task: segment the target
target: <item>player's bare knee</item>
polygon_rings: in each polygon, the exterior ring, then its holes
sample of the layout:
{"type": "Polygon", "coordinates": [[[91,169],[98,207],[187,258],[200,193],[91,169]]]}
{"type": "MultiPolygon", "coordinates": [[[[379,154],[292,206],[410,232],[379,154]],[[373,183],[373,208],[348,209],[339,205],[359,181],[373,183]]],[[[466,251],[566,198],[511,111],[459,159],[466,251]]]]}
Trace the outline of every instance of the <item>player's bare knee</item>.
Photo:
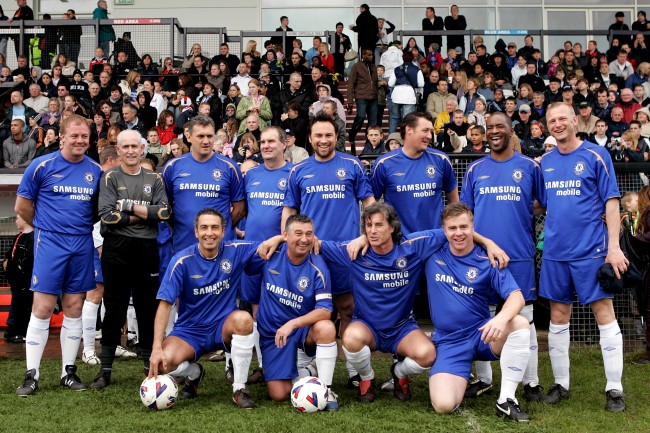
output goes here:
{"type": "Polygon", "coordinates": [[[247,335],[253,333],[253,321],[252,317],[247,311],[238,310],[231,313],[233,321],[234,333],[240,335],[247,335]]]}
{"type": "Polygon", "coordinates": [[[449,397],[441,396],[437,396],[431,398],[431,403],[436,413],[445,414],[449,414],[453,413],[460,403],[449,397]]]}
{"type": "Polygon", "coordinates": [[[411,357],[416,363],[422,367],[430,367],[433,365],[435,358],[435,350],[432,344],[424,346],[426,345],[419,346],[416,352],[411,357]]]}
{"type": "Polygon", "coordinates": [[[523,316],[517,315],[511,321],[511,330],[510,332],[518,330],[527,329],[529,328],[529,324],[528,322],[523,316]]]}
{"type": "Polygon", "coordinates": [[[336,329],[333,323],[329,320],[322,320],[315,323],[312,327],[314,331],[315,335],[315,339],[317,343],[330,343],[336,340],[336,329]]]}

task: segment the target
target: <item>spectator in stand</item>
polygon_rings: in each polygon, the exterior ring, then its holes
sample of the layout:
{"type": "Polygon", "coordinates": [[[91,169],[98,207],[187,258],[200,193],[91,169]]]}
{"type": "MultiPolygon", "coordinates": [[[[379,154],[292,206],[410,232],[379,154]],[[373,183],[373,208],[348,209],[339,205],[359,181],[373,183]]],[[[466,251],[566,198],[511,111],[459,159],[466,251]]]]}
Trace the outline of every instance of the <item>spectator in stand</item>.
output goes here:
{"type": "Polygon", "coordinates": [[[418,96],[424,84],[424,79],[420,70],[412,64],[412,54],[409,52],[405,52],[402,57],[404,62],[401,66],[394,69],[394,74],[389,78],[388,83],[389,87],[392,88],[391,97],[392,104],[389,109],[389,133],[396,132],[398,124],[406,115],[416,110],[418,96]]]}
{"type": "Polygon", "coordinates": [[[445,110],[445,102],[448,96],[450,95],[448,91],[448,82],[445,80],[439,80],[437,84],[437,91],[429,95],[427,99],[426,110],[432,117],[434,120],[434,125],[436,119],[441,112],[445,110]]]}
{"type": "Polygon", "coordinates": [[[225,61],[229,71],[237,71],[238,65],[241,63],[239,58],[235,55],[229,53],[229,47],[227,43],[221,43],[219,50],[220,54],[215,56],[210,60],[210,64],[217,63],[222,60],[225,61]]]}
{"type": "Polygon", "coordinates": [[[573,51],[575,60],[579,63],[580,67],[584,69],[587,66],[588,62],[588,58],[584,52],[582,50],[582,45],[577,42],[573,44],[572,51],[573,51]]]}
{"type": "Polygon", "coordinates": [[[452,113],[458,108],[457,98],[453,95],[449,95],[445,100],[444,110],[439,112],[434,125],[434,132],[437,137],[439,143],[441,143],[443,138],[442,135],[444,130],[444,126],[451,121],[452,117],[452,113]]]}
{"type": "Polygon", "coordinates": [[[633,99],[634,95],[632,90],[627,88],[623,88],[620,93],[620,101],[614,106],[621,108],[623,111],[623,121],[628,124],[632,121],[634,117],[634,113],[643,107],[633,99]]]}
{"type": "Polygon", "coordinates": [[[608,123],[608,130],[609,134],[612,139],[621,137],[623,133],[629,129],[629,124],[623,120],[624,114],[623,110],[620,106],[615,106],[611,112],[611,118],[608,123]]]}
{"type": "Polygon", "coordinates": [[[648,81],[648,77],[650,72],[650,63],[642,62],[638,66],[635,72],[627,77],[625,81],[625,87],[629,89],[635,89],[635,86],[640,85],[648,81]]]}
{"type": "MultiPolygon", "coordinates": [[[[248,83],[248,95],[243,96],[237,107],[236,118],[241,121],[243,120],[252,114],[256,115],[264,127],[272,118],[271,106],[268,98],[260,94],[260,82],[256,79],[252,78],[248,83]]],[[[240,127],[239,134],[243,133],[246,125],[242,122],[240,127]]]]}
{"type": "Polygon", "coordinates": [[[525,56],[527,61],[533,60],[532,53],[533,55],[533,50],[535,49],[533,45],[533,36],[529,35],[526,35],[524,39],[524,46],[519,49],[517,53],[518,56],[523,55],[525,56]]]}
{"type": "Polygon", "coordinates": [[[583,101],[578,104],[578,109],[579,111],[577,128],[576,129],[577,133],[583,133],[588,135],[593,133],[596,129],[596,122],[600,119],[592,114],[592,106],[590,102],[587,101],[583,101]]]}
{"type": "Polygon", "coordinates": [[[59,54],[55,59],[52,65],[53,70],[58,66],[60,66],[62,75],[67,76],[72,76],[74,71],[76,68],[76,63],[69,60],[67,56],[63,53],[59,53],[59,54]]]}
{"type": "Polygon", "coordinates": [[[24,120],[15,117],[10,123],[11,136],[3,142],[3,159],[5,168],[25,168],[30,164],[34,157],[36,150],[36,143],[33,139],[24,137],[23,131],[25,124],[24,120]]]}
{"type": "MultiPolygon", "coordinates": [[[[108,54],[110,51],[110,43],[115,42],[116,38],[115,31],[111,25],[101,25],[99,32],[99,45],[102,49],[104,54],[108,54]]],[[[93,12],[92,18],[95,20],[100,19],[108,19],[108,8],[106,0],[101,0],[97,2],[97,8],[93,12]]]]}
{"type": "Polygon", "coordinates": [[[650,50],[647,43],[643,33],[638,33],[635,37],[632,44],[632,55],[640,61],[638,62],[646,62],[650,61],[650,50]]]}
{"type": "Polygon", "coordinates": [[[356,135],[361,128],[367,114],[368,120],[368,126],[376,125],[378,101],[377,102],[378,90],[377,66],[372,61],[373,52],[372,48],[364,48],[361,53],[362,61],[355,64],[352,68],[348,79],[347,100],[348,113],[351,113],[354,102],[356,101],[357,111],[349,136],[351,146],[350,151],[352,155],[356,155],[355,142],[356,135]]]}
{"type": "Polygon", "coordinates": [[[286,80],[289,81],[291,74],[298,72],[301,76],[301,87],[306,87],[307,78],[310,74],[310,71],[304,63],[304,59],[299,53],[295,52],[290,55],[290,63],[285,66],[283,70],[284,74],[286,80]]]}
{"type": "Polygon", "coordinates": [[[614,155],[614,152],[611,141],[608,131],[608,125],[606,120],[600,119],[596,122],[596,128],[594,132],[588,137],[588,141],[599,145],[600,146],[604,147],[609,150],[613,159],[614,155]]]}
{"type": "Polygon", "coordinates": [[[627,52],[622,49],[618,51],[617,57],[615,61],[610,62],[609,67],[609,73],[615,75],[617,79],[617,83],[619,88],[623,88],[626,81],[628,77],[635,73],[632,64],[627,60],[628,56],[627,52]]]}
{"type": "Polygon", "coordinates": [[[168,145],[178,135],[173,131],[176,127],[173,114],[170,110],[164,110],[161,114],[158,119],[157,125],[155,128],[159,137],[159,141],[164,145],[168,145]]]}
{"type": "Polygon", "coordinates": [[[41,89],[39,85],[34,83],[29,86],[29,91],[30,97],[24,100],[24,104],[29,107],[33,109],[38,113],[43,113],[48,110],[49,100],[47,97],[43,95],[41,89]]]}
{"type": "Polygon", "coordinates": [[[339,22],[336,25],[336,32],[334,36],[334,43],[332,44],[332,48],[335,61],[335,73],[343,74],[345,65],[345,58],[344,60],[345,53],[351,49],[351,44],[349,36],[343,33],[343,29],[344,27],[343,23],[339,22]]]}
{"type": "Polygon", "coordinates": [[[39,123],[40,126],[46,128],[58,127],[60,116],[60,103],[58,98],[50,98],[48,105],[48,110],[42,114],[41,119],[39,123]]]}
{"type": "Polygon", "coordinates": [[[41,77],[37,83],[40,88],[43,95],[48,98],[57,97],[57,91],[56,87],[52,82],[52,76],[46,72],[41,75],[41,77]]]}
{"type": "Polygon", "coordinates": [[[136,68],[141,59],[136,50],[131,40],[131,32],[124,32],[122,37],[117,40],[114,45],[114,52],[118,53],[123,52],[126,56],[124,62],[128,68],[128,69],[132,69],[136,68]]]}
{"type": "Polygon", "coordinates": [[[301,115],[302,105],[297,101],[291,100],[286,103],[286,113],[281,114],[281,123],[280,125],[282,129],[291,129],[294,133],[296,145],[306,149],[309,153],[313,153],[313,150],[310,145],[307,145],[307,139],[309,123],[306,117],[301,115]]]}
{"type": "Polygon", "coordinates": [[[306,53],[305,58],[309,63],[309,68],[313,67],[313,58],[319,56],[320,56],[320,47],[322,43],[322,38],[318,36],[317,36],[313,38],[313,46],[308,50],[307,51],[307,55],[306,53]]]}
{"type": "MultiPolygon", "coordinates": [[[[445,30],[465,30],[467,27],[467,23],[465,18],[463,15],[459,15],[459,9],[457,5],[452,5],[450,8],[450,15],[444,18],[445,30]]],[[[465,39],[463,35],[456,36],[447,36],[447,48],[456,47],[461,47],[463,54],[465,51],[465,39]]]]}
{"type": "Polygon", "coordinates": [[[533,121],[530,127],[530,135],[526,139],[521,141],[521,146],[523,154],[532,158],[535,158],[542,155],[545,151],[544,144],[546,140],[546,136],[544,134],[545,129],[541,122],[533,121]]]}
{"type": "MultiPolygon", "coordinates": [[[[276,28],[275,32],[291,32],[294,30],[288,26],[289,22],[289,18],[286,16],[281,16],[280,19],[281,24],[280,27],[276,28]]],[[[293,42],[297,38],[294,36],[287,36],[284,40],[285,44],[284,47],[284,53],[290,53],[293,47],[293,42]]],[[[283,41],[282,36],[273,36],[271,39],[272,44],[277,45],[282,45],[283,41]]]]}
{"type": "Polygon", "coordinates": [[[24,125],[26,124],[26,120],[28,117],[36,115],[36,111],[23,103],[23,93],[17,90],[13,90],[10,95],[10,100],[11,104],[6,110],[6,117],[7,121],[11,121],[15,119],[21,119],[24,125]]]}
{"type": "Polygon", "coordinates": [[[241,92],[242,96],[247,96],[249,91],[248,84],[252,78],[249,74],[247,65],[244,63],[240,63],[237,69],[238,74],[231,79],[231,84],[237,84],[241,92]]]}
{"type": "MultiPolygon", "coordinates": [[[[615,13],[615,22],[609,26],[608,30],[621,31],[629,31],[630,29],[627,24],[624,23],[625,17],[624,12],[620,11],[615,13]]],[[[614,32],[612,35],[612,40],[610,40],[610,43],[613,43],[613,40],[616,39],[622,44],[631,40],[630,36],[614,32]]]]}
{"type": "Polygon", "coordinates": [[[511,84],[516,88],[520,87],[518,85],[519,79],[527,74],[527,64],[526,66],[527,61],[525,55],[517,55],[517,63],[511,70],[511,84]]]}
{"type": "Polygon", "coordinates": [[[609,93],[607,88],[600,87],[596,94],[596,101],[593,105],[592,111],[595,116],[608,122],[610,120],[611,112],[614,107],[613,103],[609,102],[608,97],[609,93]]]}
{"type": "Polygon", "coordinates": [[[567,77],[572,74],[576,74],[577,72],[582,70],[579,61],[575,57],[575,53],[571,50],[566,50],[564,53],[564,59],[560,63],[557,70],[563,70],[567,77]]]}
{"type": "Polygon", "coordinates": [[[528,104],[524,104],[519,107],[518,111],[519,119],[513,123],[513,130],[519,139],[520,141],[524,141],[529,137],[531,133],[530,129],[533,122],[531,119],[531,109],[528,104]]]}
{"type": "MultiPolygon", "coordinates": [[[[425,13],[426,17],[422,19],[422,31],[440,31],[444,30],[444,22],[441,16],[436,16],[434,7],[427,7],[425,13]]],[[[438,46],[438,50],[442,45],[442,35],[431,35],[427,36],[424,36],[424,47],[430,47],[432,43],[436,43],[438,46]]]]}
{"type": "MultiPolygon", "coordinates": [[[[15,12],[13,16],[7,20],[7,23],[10,23],[16,20],[34,20],[34,15],[33,11],[31,7],[27,6],[27,0],[17,0],[17,4],[18,8],[15,12]]],[[[21,49],[20,45],[20,41],[19,36],[21,36],[17,33],[9,37],[14,41],[16,57],[23,56],[28,60],[29,54],[29,37],[23,37],[23,45],[21,49]]]]}
{"type": "Polygon", "coordinates": [[[371,14],[368,4],[360,4],[359,10],[360,12],[356,20],[356,25],[350,25],[349,28],[358,34],[358,51],[360,56],[364,48],[374,51],[377,39],[378,27],[378,21],[376,17],[371,14]]]}
{"type": "Polygon", "coordinates": [[[526,63],[527,73],[519,78],[517,87],[521,87],[521,85],[525,83],[530,85],[530,86],[534,92],[543,92],[546,88],[544,81],[538,74],[536,65],[534,60],[531,60],[526,63]]]}
{"type": "MultiPolygon", "coordinates": [[[[366,133],[366,142],[360,156],[378,156],[384,154],[386,151],[385,144],[383,138],[383,134],[382,130],[379,126],[375,125],[367,128],[366,133]]],[[[362,162],[367,169],[372,165],[370,160],[366,159],[362,159],[362,162]]]]}
{"type": "Polygon", "coordinates": [[[446,124],[443,129],[442,140],[442,148],[441,150],[447,153],[459,153],[467,144],[467,136],[469,125],[466,121],[462,110],[456,109],[453,113],[452,121],[446,124]]]}
{"type": "Polygon", "coordinates": [[[646,107],[649,103],[650,105],[650,98],[647,97],[645,93],[645,87],[641,84],[636,84],[633,89],[634,99],[634,101],[640,104],[644,107],[646,107]]]}
{"type": "Polygon", "coordinates": [[[334,56],[330,53],[328,44],[324,42],[319,45],[319,52],[321,60],[323,67],[327,68],[327,73],[334,73],[335,69],[335,63],[334,56]]]}
{"type": "Polygon", "coordinates": [[[322,108],[321,112],[327,116],[333,119],[336,124],[338,132],[337,137],[336,150],[342,152],[347,152],[345,145],[347,138],[346,127],[345,129],[346,122],[342,118],[338,116],[338,112],[339,108],[337,103],[341,102],[337,100],[332,98],[325,101],[322,108]]]}

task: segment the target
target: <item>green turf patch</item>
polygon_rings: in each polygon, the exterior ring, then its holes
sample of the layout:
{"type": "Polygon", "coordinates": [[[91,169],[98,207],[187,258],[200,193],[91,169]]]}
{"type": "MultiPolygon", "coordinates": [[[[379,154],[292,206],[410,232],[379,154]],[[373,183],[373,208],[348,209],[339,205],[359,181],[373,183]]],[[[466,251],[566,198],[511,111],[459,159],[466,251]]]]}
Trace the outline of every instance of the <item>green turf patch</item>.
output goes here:
{"type": "MultiPolygon", "coordinates": [[[[170,410],[155,412],[147,410],[140,402],[138,390],[142,377],[141,363],[137,360],[119,361],[115,363],[111,386],[101,391],[72,392],[59,387],[60,363],[53,360],[44,360],[37,394],[23,400],[14,394],[24,375],[24,359],[0,359],[0,368],[4,378],[0,387],[0,414],[3,420],[0,430],[13,433],[24,432],[143,432],[152,431],[175,432],[321,432],[537,432],[650,432],[650,367],[632,365],[633,354],[626,357],[624,384],[628,409],[626,413],[612,414],[605,412],[604,386],[605,382],[601,356],[599,349],[572,347],[571,358],[572,383],[570,400],[554,407],[527,403],[520,398],[522,408],[533,418],[529,424],[516,424],[496,417],[494,407],[499,387],[490,395],[466,401],[454,415],[436,415],[429,404],[427,378],[423,376],[412,378],[413,401],[405,403],[395,400],[391,393],[378,392],[376,403],[363,405],[356,402],[355,392],[346,388],[347,378],[344,363],[338,362],[333,388],[339,396],[341,410],[333,413],[302,414],[294,411],[289,402],[279,404],[269,401],[264,384],[250,386],[259,408],[249,411],[238,410],[231,401],[231,389],[224,379],[224,363],[202,362],[206,369],[206,376],[199,389],[199,398],[194,401],[180,401],[170,410]]],[[[551,387],[552,376],[547,354],[540,354],[540,375],[543,386],[551,387]]],[[[390,359],[373,359],[378,383],[387,378],[390,359]]],[[[79,362],[79,376],[89,384],[98,369],[79,362]]],[[[493,363],[494,377],[497,384],[500,377],[498,363],[493,363]]]]}

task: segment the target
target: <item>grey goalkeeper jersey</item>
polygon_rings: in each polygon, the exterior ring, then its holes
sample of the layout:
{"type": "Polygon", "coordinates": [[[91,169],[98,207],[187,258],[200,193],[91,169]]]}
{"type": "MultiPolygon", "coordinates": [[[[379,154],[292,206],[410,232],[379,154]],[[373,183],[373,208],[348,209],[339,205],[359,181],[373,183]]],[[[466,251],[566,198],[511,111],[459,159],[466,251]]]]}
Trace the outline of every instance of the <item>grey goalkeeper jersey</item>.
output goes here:
{"type": "Polygon", "coordinates": [[[131,175],[124,172],[120,165],[105,172],[101,178],[98,203],[101,222],[101,231],[103,235],[112,234],[145,239],[151,239],[156,238],[158,231],[158,222],[169,220],[171,213],[171,208],[168,203],[163,178],[158,174],[142,167],[138,174],[131,175]],[[134,224],[130,224],[130,215],[117,209],[117,201],[123,199],[129,201],[136,205],[142,205],[147,207],[147,220],[141,220],[134,224]]]}

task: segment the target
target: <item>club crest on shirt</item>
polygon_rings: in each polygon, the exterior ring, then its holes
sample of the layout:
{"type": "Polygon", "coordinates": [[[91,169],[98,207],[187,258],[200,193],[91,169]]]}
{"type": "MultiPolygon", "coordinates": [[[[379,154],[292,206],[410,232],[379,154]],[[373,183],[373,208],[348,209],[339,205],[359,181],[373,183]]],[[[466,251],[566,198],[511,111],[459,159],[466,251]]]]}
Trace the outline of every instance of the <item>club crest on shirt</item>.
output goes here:
{"type": "Polygon", "coordinates": [[[220,267],[222,271],[226,273],[230,273],[232,270],[232,263],[231,261],[227,259],[223,259],[220,264],[220,267]]]}
{"type": "Polygon", "coordinates": [[[477,279],[478,275],[478,269],[474,267],[470,268],[469,268],[466,273],[466,278],[469,283],[473,282],[477,279]]]}
{"type": "Polygon", "coordinates": [[[288,179],[284,178],[279,179],[279,180],[277,185],[279,189],[284,190],[286,189],[287,185],[287,180],[288,179]]]}
{"type": "Polygon", "coordinates": [[[300,277],[297,283],[297,285],[298,289],[302,292],[304,292],[309,286],[310,281],[308,277],[304,276],[303,276],[301,277],[300,277]]]}
{"type": "Polygon", "coordinates": [[[88,172],[84,174],[84,179],[88,184],[92,184],[94,181],[95,177],[92,173],[88,172]]]}
{"type": "Polygon", "coordinates": [[[523,171],[520,169],[515,169],[512,174],[512,179],[516,182],[520,182],[523,178],[523,171]]]}
{"type": "Polygon", "coordinates": [[[396,260],[395,265],[398,269],[402,270],[406,267],[408,263],[406,258],[404,257],[400,257],[396,260]]]}
{"type": "Polygon", "coordinates": [[[152,192],[152,186],[149,184],[145,184],[143,188],[143,192],[148,195],[150,195],[152,192]]]}
{"type": "Polygon", "coordinates": [[[426,174],[429,178],[433,178],[435,176],[436,172],[436,170],[434,166],[432,165],[428,165],[426,168],[426,174]]]}
{"type": "Polygon", "coordinates": [[[585,166],[584,162],[580,161],[578,162],[577,162],[573,169],[574,173],[579,176],[580,175],[585,171],[585,166]]]}
{"type": "Polygon", "coordinates": [[[336,170],[336,175],[340,180],[344,180],[347,174],[345,169],[344,168],[340,168],[336,170]]]}
{"type": "Polygon", "coordinates": [[[222,171],[219,169],[214,169],[212,172],[212,176],[214,180],[219,181],[222,177],[222,171]]]}

